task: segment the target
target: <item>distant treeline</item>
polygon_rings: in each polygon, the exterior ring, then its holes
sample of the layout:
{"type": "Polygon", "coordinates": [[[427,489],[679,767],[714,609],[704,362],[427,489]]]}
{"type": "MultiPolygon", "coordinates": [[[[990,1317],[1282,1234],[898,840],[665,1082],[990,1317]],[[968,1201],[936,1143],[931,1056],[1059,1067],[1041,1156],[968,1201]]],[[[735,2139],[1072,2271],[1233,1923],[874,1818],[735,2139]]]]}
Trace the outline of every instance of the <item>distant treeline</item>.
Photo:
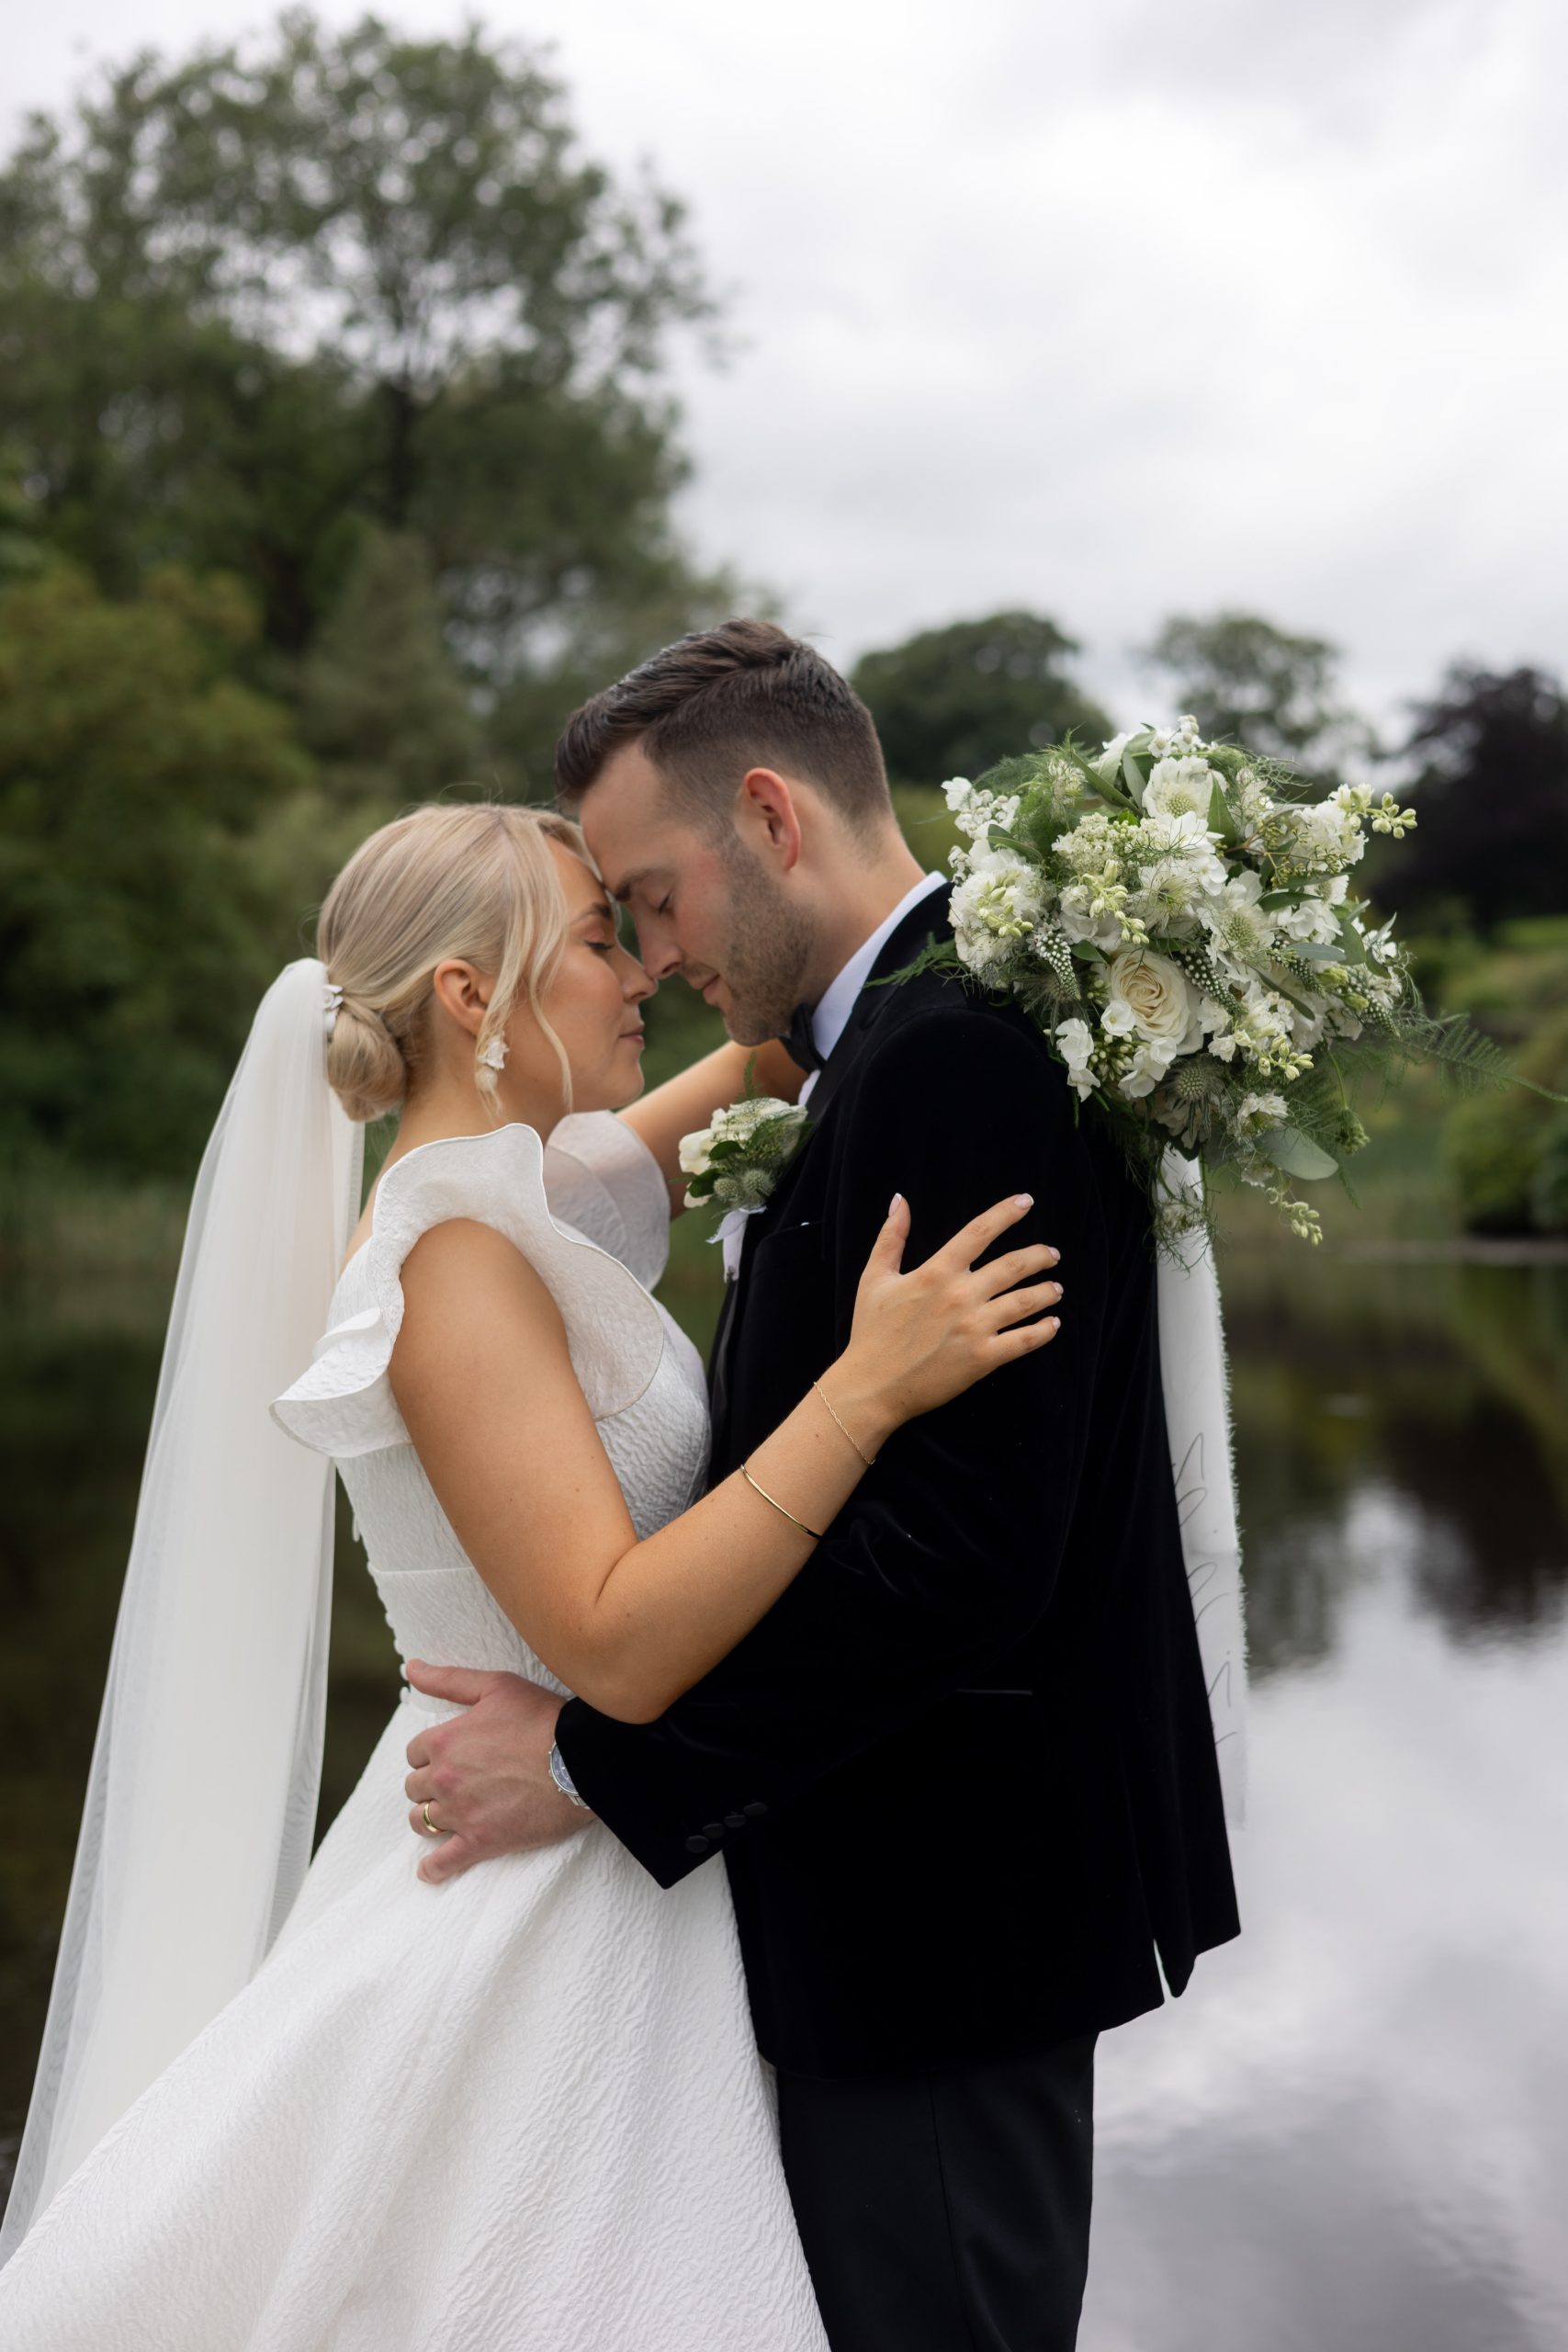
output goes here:
{"type": "MultiPolygon", "coordinates": [[[[671,520],[687,463],[666,374],[671,337],[707,331],[716,310],[676,201],[649,176],[623,182],[580,151],[563,90],[531,51],[471,29],[457,40],[406,40],[373,18],[340,35],[295,12],[255,44],[133,60],[55,119],[33,119],[0,172],[0,1166],[34,1182],[75,1169],[122,1178],[189,1172],[261,986],[309,941],[310,911],[352,842],[401,806],[445,792],[545,798],[558,722],[581,695],[682,630],[767,598],[761,588],[696,566],[671,520]]],[[[1172,620],[1149,650],[1150,714],[1183,709],[1322,780],[1390,758],[1414,781],[1421,830],[1373,886],[1419,931],[1452,940],[1568,910],[1568,705],[1553,677],[1454,667],[1398,743],[1382,745],[1337,694],[1333,645],[1233,614],[1172,620]]],[[[1072,679],[1073,641],[1045,616],[1012,611],[922,634],[858,664],[906,808],[929,818],[929,788],[1027,744],[1112,727],[1072,679]]]]}

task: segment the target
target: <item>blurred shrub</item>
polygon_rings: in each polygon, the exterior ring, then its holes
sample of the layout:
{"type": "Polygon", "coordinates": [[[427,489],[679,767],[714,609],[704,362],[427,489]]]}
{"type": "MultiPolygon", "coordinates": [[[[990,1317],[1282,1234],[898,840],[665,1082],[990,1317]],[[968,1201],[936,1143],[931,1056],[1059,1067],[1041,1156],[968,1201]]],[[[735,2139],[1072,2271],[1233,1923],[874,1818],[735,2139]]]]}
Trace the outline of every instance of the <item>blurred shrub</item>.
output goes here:
{"type": "Polygon", "coordinates": [[[311,773],[284,711],[231,675],[234,657],[255,626],[247,599],[234,582],[159,573],[135,603],[111,603],[77,572],[60,566],[0,595],[0,1154],[7,1163],[54,1157],[106,1162],[127,1171],[186,1170],[209,1122],[257,994],[294,944],[258,896],[251,850],[269,820],[307,791],[311,773]]]}
{"type": "MultiPolygon", "coordinates": [[[[1455,1179],[1463,1222],[1470,1230],[1496,1233],[1568,1232],[1568,1109],[1520,1087],[1506,1091],[1476,1096],[1457,1106],[1449,1116],[1445,1139],[1446,1154],[1455,1179]]],[[[1568,1092],[1568,1009],[1558,1009],[1540,1023],[1517,1060],[1522,1075],[1558,1092],[1568,1092]]]]}

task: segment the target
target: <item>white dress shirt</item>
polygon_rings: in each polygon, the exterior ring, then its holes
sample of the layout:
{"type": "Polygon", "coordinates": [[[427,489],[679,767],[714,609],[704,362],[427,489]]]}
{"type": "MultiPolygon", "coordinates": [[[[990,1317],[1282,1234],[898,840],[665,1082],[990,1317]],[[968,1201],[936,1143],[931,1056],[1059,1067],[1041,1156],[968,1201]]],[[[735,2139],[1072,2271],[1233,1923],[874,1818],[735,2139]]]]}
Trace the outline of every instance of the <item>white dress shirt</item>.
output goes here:
{"type": "MultiPolygon", "coordinates": [[[[843,1034],[855,1003],[881,950],[908,913],[920,900],[939,888],[951,888],[951,877],[937,871],[924,876],[888,914],[880,926],[862,944],[828,987],[812,1015],[812,1036],[818,1054],[825,1062],[843,1034]]],[[[813,1069],[805,1080],[798,1100],[803,1105],[807,1102],[821,1072],[813,1069]]]]}

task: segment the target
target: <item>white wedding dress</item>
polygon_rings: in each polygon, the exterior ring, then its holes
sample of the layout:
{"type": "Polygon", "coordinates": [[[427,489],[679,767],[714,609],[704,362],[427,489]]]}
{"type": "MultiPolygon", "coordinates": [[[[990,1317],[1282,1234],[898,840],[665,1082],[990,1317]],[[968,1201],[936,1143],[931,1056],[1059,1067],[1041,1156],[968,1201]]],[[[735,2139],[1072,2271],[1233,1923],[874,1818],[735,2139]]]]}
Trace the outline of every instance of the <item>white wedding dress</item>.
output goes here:
{"type": "MultiPolygon", "coordinates": [[[[276,1944],[248,1985],[155,2081],[52,2198],[0,2275],[0,2343],[7,2352],[827,2352],[780,2165],[770,2087],[752,2037],[727,1880],[711,1865],[662,1893],[601,1824],[542,1852],[483,1864],[440,1889],[421,1883],[403,1789],[406,1745],[424,1717],[456,1712],[406,1691],[355,1792],[325,1838],[276,1944]]],[[[557,1682],[525,1647],[465,1556],[410,1446],[385,1374],[402,1310],[400,1266],[420,1233],[452,1216],[487,1221],[524,1250],[561,1307],[576,1367],[640,1535],[669,1521],[701,1491],[708,1430],[699,1357],[649,1291],[665,1264],[668,1206],[658,1168],[620,1121],[600,1114],[566,1121],[547,1152],[528,1127],[426,1146],[391,1168],[378,1191],[372,1238],[346,1264],[315,1362],[275,1409],[291,1433],[338,1460],[400,1654],[557,1682]]]]}

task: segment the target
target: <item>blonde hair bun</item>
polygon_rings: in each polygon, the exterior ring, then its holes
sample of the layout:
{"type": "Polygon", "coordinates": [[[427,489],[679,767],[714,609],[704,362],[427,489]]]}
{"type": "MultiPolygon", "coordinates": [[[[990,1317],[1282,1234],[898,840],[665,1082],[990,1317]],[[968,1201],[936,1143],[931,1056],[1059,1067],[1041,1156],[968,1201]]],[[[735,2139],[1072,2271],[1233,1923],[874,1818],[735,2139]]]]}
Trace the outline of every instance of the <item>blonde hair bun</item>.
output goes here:
{"type": "Polygon", "coordinates": [[[433,972],[446,958],[461,958],[497,977],[476,1044],[475,1083],[494,1114],[498,1108],[495,1072],[482,1059],[491,1042],[502,1037],[520,999],[529,1004],[561,1062],[564,1105],[571,1107],[570,1071],[564,1050],[543,1013],[541,1001],[559,962],[568,930],[567,904],[549,843],[559,843],[594,870],[578,827],[552,811],[497,804],[427,805],[381,828],[356,849],[332,886],[318,922],[317,951],[331,981],[343,992],[327,1046],[328,1079],[350,1119],[366,1123],[399,1106],[416,1084],[428,1051],[433,972]]]}
{"type": "Polygon", "coordinates": [[[370,1122],[395,1109],[402,1101],[407,1088],[407,1069],[402,1054],[378,1013],[345,997],[334,1017],[327,1052],[328,1080],[351,1121],[370,1122]]]}

